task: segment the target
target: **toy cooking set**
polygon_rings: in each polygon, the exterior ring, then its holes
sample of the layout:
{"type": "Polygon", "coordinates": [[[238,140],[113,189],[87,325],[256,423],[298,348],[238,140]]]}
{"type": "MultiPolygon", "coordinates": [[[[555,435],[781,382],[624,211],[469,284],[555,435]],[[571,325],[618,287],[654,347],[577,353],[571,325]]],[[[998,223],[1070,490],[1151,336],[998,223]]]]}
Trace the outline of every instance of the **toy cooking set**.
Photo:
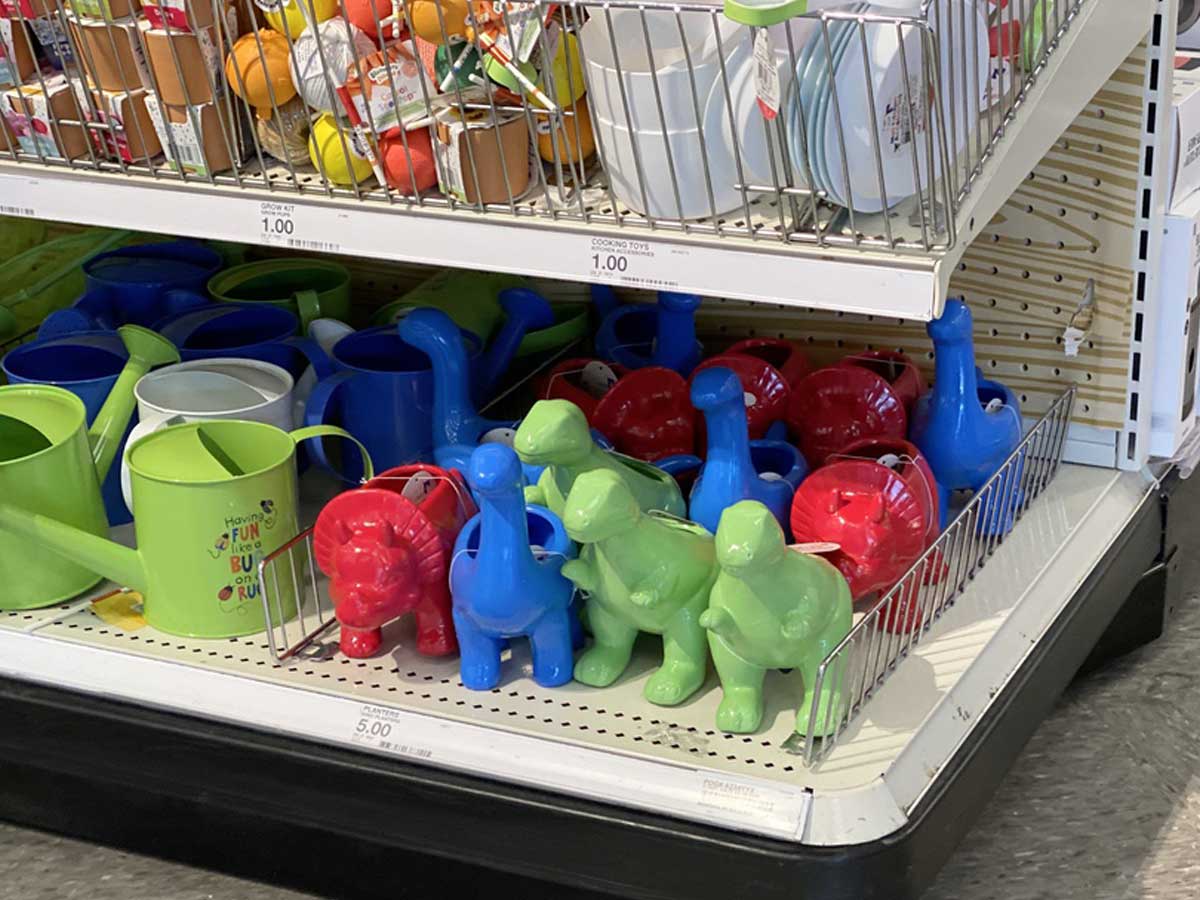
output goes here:
{"type": "MultiPolygon", "coordinates": [[[[767,671],[796,668],[805,693],[785,699],[798,734],[820,737],[837,721],[840,689],[816,676],[823,659],[849,634],[856,612],[879,602],[938,541],[950,509],[971,492],[996,492],[992,476],[1014,456],[1023,435],[1016,397],[975,369],[970,309],[955,299],[927,329],[936,349],[934,387],[903,353],[873,351],[816,369],[798,344],[757,338],[714,350],[696,338],[696,296],[661,292],[653,304],[621,305],[607,289],[568,317],[518,280],[461,274],[436,278],[356,330],[346,270],[316,259],[258,260],[230,268],[203,245],[180,241],[119,248],[87,262],[85,294],[47,317],[36,340],[13,349],[0,362],[10,384],[0,389],[0,573],[26,572],[0,600],[0,609],[31,609],[71,600],[107,578],[143,597],[145,622],[165,633],[212,639],[267,632],[302,615],[303,586],[264,574],[281,563],[326,583],[342,653],[357,660],[389,653],[399,636],[390,623],[413,614],[417,653],[457,658],[462,685],[486,692],[507,678],[509,645],[527,640],[533,651],[532,679],[547,688],[575,681],[599,691],[623,678],[640,632],[662,639],[662,664],[644,685],[645,700],[664,707],[684,703],[711,684],[722,693],[714,724],[725,733],[753,733],[763,724],[767,671]],[[477,410],[502,390],[527,343],[567,357],[516,385],[526,400],[512,419],[490,419],[477,410]],[[300,500],[300,470],[306,482],[335,485],[312,515],[300,500]],[[131,521],[137,549],[110,540],[109,527],[131,521]],[[311,516],[311,562],[294,550],[311,516]],[[476,294],[479,304],[453,303],[454,287],[476,294]]],[[[1012,488],[990,501],[976,527],[989,535],[1009,529],[1021,499],[1012,488]]],[[[928,620],[911,609],[885,622],[897,634],[924,628],[928,620]]]]}

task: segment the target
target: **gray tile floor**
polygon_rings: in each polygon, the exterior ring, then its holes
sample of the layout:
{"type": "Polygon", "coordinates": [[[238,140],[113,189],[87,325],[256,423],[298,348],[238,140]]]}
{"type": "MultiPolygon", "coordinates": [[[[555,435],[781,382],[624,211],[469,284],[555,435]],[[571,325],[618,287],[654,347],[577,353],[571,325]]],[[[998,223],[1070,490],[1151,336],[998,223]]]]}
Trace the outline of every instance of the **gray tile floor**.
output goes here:
{"type": "MultiPolygon", "coordinates": [[[[1130,900],[1192,900],[1200,895],[1200,625],[1200,605],[1194,588],[1167,637],[1072,685],[1038,731],[979,820],[928,893],[927,900],[1130,900]]],[[[0,824],[0,900],[300,900],[304,894],[0,824]]],[[[1192,560],[1185,584],[1200,585],[1200,560],[1192,560]]],[[[405,900],[428,900],[441,892],[410,893],[405,900]]]]}

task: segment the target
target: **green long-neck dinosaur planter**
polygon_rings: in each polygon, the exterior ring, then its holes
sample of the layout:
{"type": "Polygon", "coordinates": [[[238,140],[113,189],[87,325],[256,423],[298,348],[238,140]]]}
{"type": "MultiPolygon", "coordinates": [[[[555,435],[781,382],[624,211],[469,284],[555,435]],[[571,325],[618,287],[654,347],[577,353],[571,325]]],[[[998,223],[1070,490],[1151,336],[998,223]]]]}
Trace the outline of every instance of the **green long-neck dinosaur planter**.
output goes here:
{"type": "Polygon", "coordinates": [[[536,485],[526,487],[526,502],[545,506],[561,517],[573,484],[581,474],[596,470],[607,470],[618,474],[636,499],[639,509],[645,512],[657,510],[681,517],[686,516],[686,505],[675,479],[661,469],[623,455],[603,450],[596,445],[583,412],[574,404],[565,400],[538,400],[521,423],[514,438],[514,447],[524,464],[546,466],[536,485]]]}
{"type": "MultiPolygon", "coordinates": [[[[711,591],[709,606],[699,620],[708,631],[709,646],[724,694],[717,713],[717,727],[726,732],[746,733],[758,730],[763,714],[763,685],[766,669],[799,668],[804,682],[804,695],[797,713],[795,731],[808,735],[816,674],[821,661],[848,633],[852,623],[852,599],[846,580],[835,567],[820,557],[802,554],[787,548],[779,523],[762,503],[746,500],[729,507],[721,517],[716,534],[716,557],[721,570],[711,591]]],[[[829,685],[823,689],[813,730],[819,737],[836,728],[839,709],[829,706],[838,699],[829,685]]]]}
{"type": "Polygon", "coordinates": [[[569,537],[582,544],[579,557],[566,563],[561,573],[587,594],[587,617],[595,642],[575,664],[574,679],[599,688],[612,684],[627,667],[639,630],[663,636],[664,663],[646,684],[644,694],[651,703],[668,706],[683,702],[701,686],[706,675],[707,652],[705,631],[699,620],[709,602],[709,592],[718,573],[712,537],[703,527],[656,513],[642,513],[636,498],[619,473],[601,468],[578,475],[567,499],[563,518],[569,537]]]}

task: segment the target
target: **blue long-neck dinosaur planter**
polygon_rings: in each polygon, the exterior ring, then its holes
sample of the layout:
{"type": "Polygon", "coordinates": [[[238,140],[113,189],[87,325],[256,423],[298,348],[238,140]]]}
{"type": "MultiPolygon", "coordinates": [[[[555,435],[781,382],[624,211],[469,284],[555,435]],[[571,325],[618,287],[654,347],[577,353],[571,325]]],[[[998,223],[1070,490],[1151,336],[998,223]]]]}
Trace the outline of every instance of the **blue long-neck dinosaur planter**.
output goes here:
{"type": "Polygon", "coordinates": [[[478,414],[472,397],[470,369],[459,328],[445,312],[432,308],[417,308],[398,323],[399,336],[407,343],[425,353],[431,360],[433,371],[433,431],[434,459],[439,466],[465,471],[473,451],[488,433],[501,429],[515,429],[516,422],[493,420],[478,414]]]}
{"type": "Polygon", "coordinates": [[[545,508],[524,504],[522,466],[514,451],[500,444],[484,444],[472,452],[466,475],[481,512],[466,524],[456,540],[450,575],[454,622],[461,653],[461,680],[471,690],[490,690],[500,682],[500,656],[509,638],[525,636],[530,639],[534,680],[546,687],[561,685],[573,678],[573,584],[560,574],[565,561],[576,553],[560,519],[545,508]],[[543,548],[547,555],[536,558],[530,544],[543,548]]]}
{"type": "Polygon", "coordinates": [[[692,404],[705,415],[707,435],[707,453],[689,500],[689,518],[715,533],[723,511],[739,501],[748,499],[757,500],[767,507],[787,532],[788,509],[796,486],[806,472],[796,469],[784,476],[763,477],[756,468],[751,451],[742,385],[734,372],[721,366],[699,372],[693,380],[691,390],[692,404]]]}
{"type": "Polygon", "coordinates": [[[686,378],[700,361],[703,349],[696,339],[695,314],[701,299],[695,295],[659,291],[657,305],[631,304],[612,308],[605,314],[595,339],[597,355],[631,369],[653,366],[671,368],[686,378]]]}
{"type": "Polygon", "coordinates": [[[947,300],[943,315],[928,324],[927,329],[935,347],[935,382],[931,391],[917,401],[910,427],[910,439],[924,454],[939,484],[947,490],[979,490],[1015,450],[1021,440],[1022,430],[1019,400],[1013,392],[1001,383],[982,379],[975,364],[970,309],[960,300],[947,300]]]}

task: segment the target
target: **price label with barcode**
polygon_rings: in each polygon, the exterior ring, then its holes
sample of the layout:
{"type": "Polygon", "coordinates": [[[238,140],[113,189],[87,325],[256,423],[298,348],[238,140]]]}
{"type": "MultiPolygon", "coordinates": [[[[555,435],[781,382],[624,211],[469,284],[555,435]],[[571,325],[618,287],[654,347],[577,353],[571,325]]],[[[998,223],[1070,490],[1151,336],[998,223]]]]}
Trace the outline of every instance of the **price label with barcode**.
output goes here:
{"type": "Polygon", "coordinates": [[[324,234],[329,230],[322,227],[319,221],[315,221],[312,211],[296,204],[270,201],[260,202],[255,232],[257,242],[271,246],[322,252],[340,252],[341,247],[338,242],[327,240],[324,234]]]}
{"type": "Polygon", "coordinates": [[[373,705],[363,705],[352,717],[349,733],[350,743],[363,747],[398,755],[424,760],[432,759],[433,753],[431,749],[413,743],[405,738],[400,721],[401,715],[397,710],[373,705]]]}
{"type": "MultiPolygon", "coordinates": [[[[620,238],[595,237],[588,239],[583,274],[588,281],[661,289],[670,289],[678,286],[678,282],[672,278],[666,277],[658,258],[661,251],[648,241],[620,238]]],[[[665,250],[667,256],[678,254],[686,256],[688,252],[685,248],[665,250]]]]}

